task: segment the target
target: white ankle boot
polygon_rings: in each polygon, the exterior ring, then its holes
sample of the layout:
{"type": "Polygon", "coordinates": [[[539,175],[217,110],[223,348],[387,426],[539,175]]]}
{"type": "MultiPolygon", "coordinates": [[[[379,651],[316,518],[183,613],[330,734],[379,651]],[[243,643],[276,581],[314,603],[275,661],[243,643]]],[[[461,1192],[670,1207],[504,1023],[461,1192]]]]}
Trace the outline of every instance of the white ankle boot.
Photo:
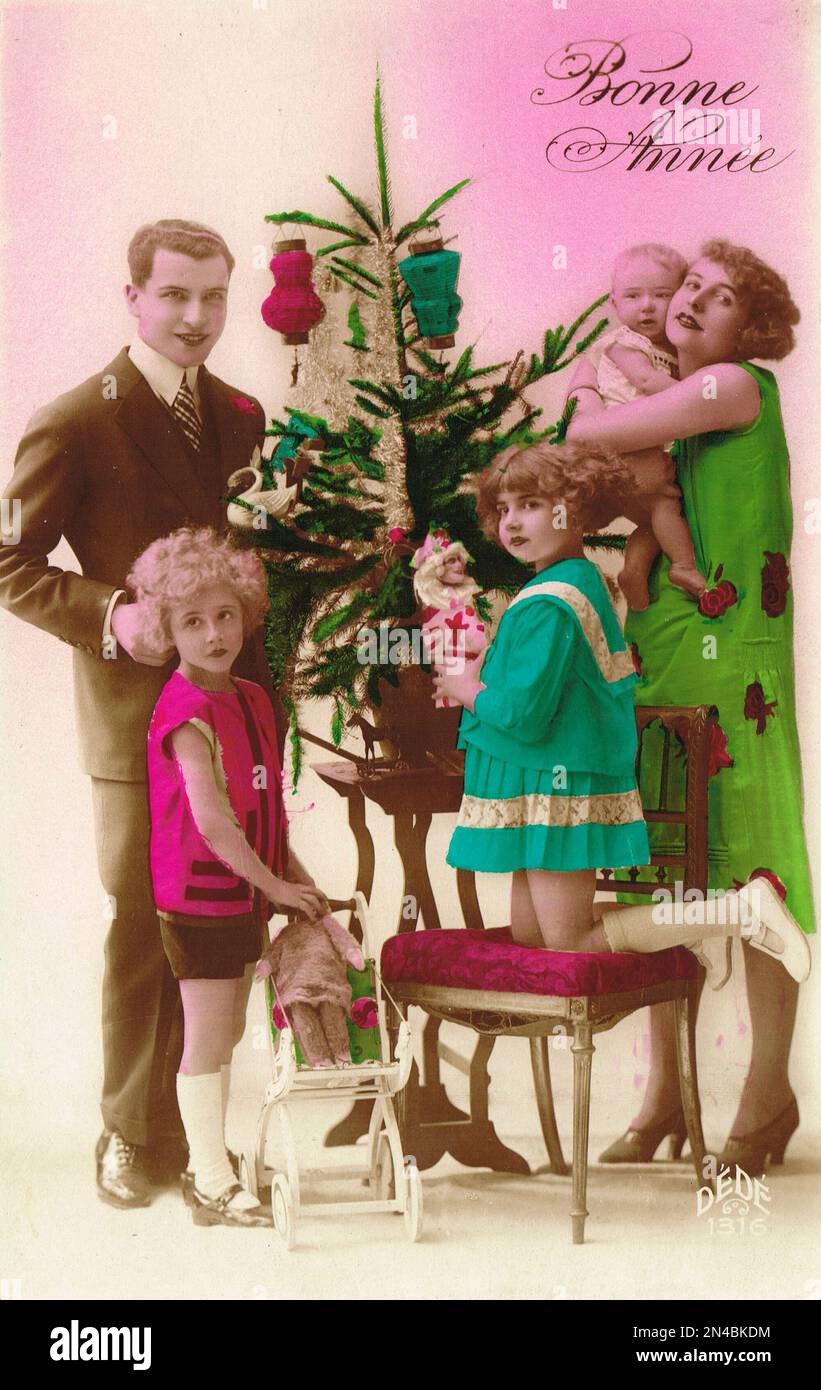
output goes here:
{"type": "Polygon", "coordinates": [[[706,983],[714,992],[722,989],[730,979],[732,972],[732,938],[711,937],[688,944],[688,948],[695,956],[706,972],[706,983]]]}
{"type": "Polygon", "coordinates": [[[738,896],[752,920],[741,928],[741,936],[753,947],[778,960],[797,982],[802,983],[809,977],[811,966],[811,956],[807,938],[768,880],[760,877],[752,880],[738,891],[738,896]],[[778,946],[766,938],[769,931],[778,940],[778,946]]]}

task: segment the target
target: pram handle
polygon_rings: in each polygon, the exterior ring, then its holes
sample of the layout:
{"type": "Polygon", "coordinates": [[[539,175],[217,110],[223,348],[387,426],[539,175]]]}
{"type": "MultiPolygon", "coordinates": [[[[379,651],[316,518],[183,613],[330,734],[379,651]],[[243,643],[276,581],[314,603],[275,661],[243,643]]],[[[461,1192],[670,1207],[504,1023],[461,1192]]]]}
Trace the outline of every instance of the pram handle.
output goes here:
{"type": "Polygon", "coordinates": [[[350,911],[358,922],[361,933],[361,946],[365,956],[373,957],[375,943],[371,939],[369,924],[369,905],[366,897],[360,890],[356,890],[349,899],[328,899],[332,911],[350,911]]]}

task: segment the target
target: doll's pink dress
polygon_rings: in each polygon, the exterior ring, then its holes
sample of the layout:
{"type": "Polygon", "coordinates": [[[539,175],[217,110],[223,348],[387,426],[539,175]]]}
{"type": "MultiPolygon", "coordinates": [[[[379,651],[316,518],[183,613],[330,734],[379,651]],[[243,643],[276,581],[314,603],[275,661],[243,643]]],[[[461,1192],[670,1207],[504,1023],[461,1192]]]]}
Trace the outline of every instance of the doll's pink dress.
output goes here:
{"type": "MultiPolygon", "coordinates": [[[[467,605],[458,597],[452,597],[449,608],[426,607],[423,611],[422,636],[427,660],[433,664],[446,665],[461,655],[464,662],[473,661],[486,649],[487,639],[484,623],[473,606],[467,605]]],[[[436,699],[435,708],[450,708],[450,702],[446,699],[436,699]]],[[[453,594],[458,596],[458,589],[453,589],[453,594]]]]}

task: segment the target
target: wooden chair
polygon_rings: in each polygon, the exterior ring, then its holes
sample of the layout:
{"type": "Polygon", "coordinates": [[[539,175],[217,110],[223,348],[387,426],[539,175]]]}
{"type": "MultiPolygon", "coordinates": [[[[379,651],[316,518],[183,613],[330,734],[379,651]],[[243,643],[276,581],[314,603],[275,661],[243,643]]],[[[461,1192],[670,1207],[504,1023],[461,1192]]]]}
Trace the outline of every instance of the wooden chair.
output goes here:
{"type": "MultiPolygon", "coordinates": [[[[426,1027],[425,1089],[444,1095],[438,1064],[443,1059],[467,1073],[470,1079],[470,1116],[449,1106],[425,1117],[418,1088],[409,1088],[398,1115],[405,1151],[424,1156],[428,1131],[436,1130],[436,1158],[448,1147],[464,1163],[509,1167],[482,1156],[502,1149],[489,1120],[487,1063],[496,1035],[528,1037],[540,1121],[553,1173],[567,1174],[556,1122],[550,1077],[549,1038],[566,1033],[573,1038],[573,1134],[571,1227],[573,1244],[583,1243],[585,1230],[591,1069],[595,1034],[609,1029],[639,1008],[671,1000],[675,1005],[680,1089],[695,1175],[702,1186],[704,1149],[696,1075],[695,1018],[702,973],[693,955],[681,946],[653,954],[572,954],[528,949],[511,943],[508,929],[485,930],[430,930],[393,936],[383,946],[381,972],[392,996],[400,1006],[417,1005],[433,1019],[461,1024],[481,1035],[470,1062],[437,1041],[438,1028],[426,1027]],[[508,974],[527,958],[527,988],[488,989],[479,986],[495,969],[508,974]],[[557,984],[551,971],[564,976],[557,984]],[[534,985],[534,970],[543,980],[534,985]]],[[[629,892],[649,895],[680,875],[684,889],[707,890],[707,791],[711,732],[717,721],[716,707],[638,707],[639,769],[647,728],[659,720],[663,739],[657,804],[645,808],[645,820],[683,826],[684,852],[652,855],[655,882],[640,881],[638,868],[627,872],[629,892]],[[676,736],[687,744],[685,810],[669,807],[671,757],[676,736]]],[[[481,922],[472,874],[459,873],[459,895],[466,921],[481,922]]],[[[597,889],[612,892],[618,887],[611,870],[597,877],[597,889]]]]}

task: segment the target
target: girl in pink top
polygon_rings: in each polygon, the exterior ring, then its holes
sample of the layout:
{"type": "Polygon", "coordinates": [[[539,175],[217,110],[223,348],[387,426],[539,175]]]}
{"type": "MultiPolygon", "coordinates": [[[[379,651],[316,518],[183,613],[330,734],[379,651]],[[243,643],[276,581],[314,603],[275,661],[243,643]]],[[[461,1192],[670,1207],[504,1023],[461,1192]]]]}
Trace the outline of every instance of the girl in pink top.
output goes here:
{"type": "Polygon", "coordinates": [[[271,1212],[237,1183],[225,1146],[224,1119],[232,1053],[244,1030],[248,985],[246,965],[258,959],[267,940],[265,901],[316,921],[328,912],[328,901],[288,846],[274,716],[263,688],[229,674],[247,636],[260,622],[268,605],[265,573],[259,557],[217,537],[213,530],[184,528],[150,545],[135,562],[128,580],[140,604],[144,639],[159,652],[175,645],[181,661],[160,695],[149,728],[147,754],[151,819],[151,874],[165,950],[180,986],[184,1015],[184,1049],[176,1086],[194,1174],[194,1219],[197,1224],[271,1225],[271,1212]]]}

